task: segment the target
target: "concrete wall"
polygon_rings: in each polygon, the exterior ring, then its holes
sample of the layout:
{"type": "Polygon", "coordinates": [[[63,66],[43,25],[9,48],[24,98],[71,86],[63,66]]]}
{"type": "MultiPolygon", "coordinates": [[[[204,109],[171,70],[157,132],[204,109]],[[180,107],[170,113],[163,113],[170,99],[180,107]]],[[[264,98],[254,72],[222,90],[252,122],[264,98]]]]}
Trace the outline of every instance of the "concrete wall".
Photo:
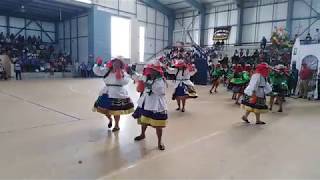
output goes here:
{"type": "Polygon", "coordinates": [[[60,50],[62,53],[66,53],[71,55],[72,61],[76,63],[83,62],[87,63],[89,54],[88,49],[88,29],[89,19],[88,14],[85,14],[66,20],[57,23],[58,27],[58,42],[60,50]]]}

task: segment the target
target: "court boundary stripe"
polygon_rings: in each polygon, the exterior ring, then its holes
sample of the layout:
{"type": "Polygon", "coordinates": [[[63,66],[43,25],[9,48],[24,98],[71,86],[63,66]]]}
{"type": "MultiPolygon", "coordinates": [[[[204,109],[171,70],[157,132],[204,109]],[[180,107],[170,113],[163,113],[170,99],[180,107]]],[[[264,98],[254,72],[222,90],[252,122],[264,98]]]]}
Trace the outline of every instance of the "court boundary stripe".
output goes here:
{"type": "Polygon", "coordinates": [[[71,115],[55,109],[50,107],[45,106],[27,99],[11,94],[3,91],[0,91],[0,93],[1,93],[8,96],[16,99],[21,100],[28,103],[33,105],[36,106],[40,107],[53,112],[66,116],[70,118],[78,120],[82,120],[81,118],[71,115]]]}

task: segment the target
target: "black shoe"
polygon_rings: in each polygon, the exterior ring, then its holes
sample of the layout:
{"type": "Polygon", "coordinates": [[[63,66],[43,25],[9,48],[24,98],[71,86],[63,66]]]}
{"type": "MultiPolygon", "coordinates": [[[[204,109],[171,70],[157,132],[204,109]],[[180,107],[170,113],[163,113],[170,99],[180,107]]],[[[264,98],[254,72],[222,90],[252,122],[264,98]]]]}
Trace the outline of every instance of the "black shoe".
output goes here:
{"type": "Polygon", "coordinates": [[[136,141],[140,141],[146,138],[145,137],[145,136],[140,135],[140,136],[135,137],[134,140],[136,141]]]}
{"type": "Polygon", "coordinates": [[[112,130],[112,132],[116,132],[120,130],[120,128],[118,127],[114,127],[112,130]]]}
{"type": "Polygon", "coordinates": [[[162,144],[160,145],[158,145],[158,149],[162,151],[165,150],[165,146],[162,144]]]}
{"type": "Polygon", "coordinates": [[[258,125],[262,125],[267,124],[265,122],[261,121],[255,123],[258,125]]]}
{"type": "Polygon", "coordinates": [[[108,126],[108,128],[111,128],[112,126],[112,121],[109,121],[108,126]]]}
{"type": "Polygon", "coordinates": [[[242,119],[244,122],[249,123],[251,122],[246,118],[243,116],[242,119]]]}

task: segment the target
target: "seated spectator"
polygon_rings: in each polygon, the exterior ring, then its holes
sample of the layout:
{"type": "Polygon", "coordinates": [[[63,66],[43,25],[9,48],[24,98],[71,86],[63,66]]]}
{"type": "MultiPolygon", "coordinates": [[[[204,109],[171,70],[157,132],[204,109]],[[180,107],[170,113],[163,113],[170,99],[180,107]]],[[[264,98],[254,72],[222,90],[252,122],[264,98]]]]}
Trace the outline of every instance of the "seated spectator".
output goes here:
{"type": "Polygon", "coordinates": [[[219,61],[220,64],[224,67],[224,66],[228,66],[229,60],[228,56],[226,53],[222,60],[219,61]]]}
{"type": "Polygon", "coordinates": [[[32,44],[32,37],[29,35],[27,39],[27,42],[29,45],[32,44]]]}
{"type": "Polygon", "coordinates": [[[86,63],[82,62],[79,67],[81,73],[81,77],[85,78],[86,76],[86,69],[87,69],[85,64],[86,63]]]}
{"type": "Polygon", "coordinates": [[[320,32],[318,28],[316,30],[316,37],[317,43],[320,43],[320,32]]]}
{"type": "Polygon", "coordinates": [[[221,44],[220,41],[217,41],[215,44],[216,47],[220,47],[221,44]]]}
{"type": "Polygon", "coordinates": [[[35,35],[33,35],[32,40],[32,45],[36,45],[37,39],[35,35]]]}
{"type": "Polygon", "coordinates": [[[260,43],[260,45],[261,49],[265,49],[266,48],[267,40],[264,35],[260,43]]]}
{"type": "Polygon", "coordinates": [[[8,33],[7,32],[5,42],[7,43],[11,43],[10,40],[10,34],[8,33]]]}
{"type": "Polygon", "coordinates": [[[12,33],[11,32],[9,39],[10,37],[10,42],[13,43],[14,43],[15,35],[12,33]]]}
{"type": "Polygon", "coordinates": [[[259,53],[258,49],[256,49],[252,56],[253,62],[253,64],[258,64],[259,54],[259,53]]]}
{"type": "Polygon", "coordinates": [[[312,38],[309,32],[306,37],[306,39],[305,39],[307,44],[310,44],[312,40],[312,38]]]}
{"type": "Polygon", "coordinates": [[[232,57],[232,64],[238,64],[240,60],[240,59],[239,55],[238,50],[235,50],[234,55],[232,57]]]}
{"type": "Polygon", "coordinates": [[[94,66],[90,64],[92,63],[88,63],[87,66],[87,77],[92,77],[93,75],[93,73],[92,68],[94,66]]]}
{"type": "Polygon", "coordinates": [[[1,32],[0,35],[0,43],[4,43],[5,42],[5,38],[3,32],[1,32]]]}
{"type": "Polygon", "coordinates": [[[40,36],[38,36],[37,39],[37,43],[40,43],[38,44],[42,43],[42,40],[40,36]]]}

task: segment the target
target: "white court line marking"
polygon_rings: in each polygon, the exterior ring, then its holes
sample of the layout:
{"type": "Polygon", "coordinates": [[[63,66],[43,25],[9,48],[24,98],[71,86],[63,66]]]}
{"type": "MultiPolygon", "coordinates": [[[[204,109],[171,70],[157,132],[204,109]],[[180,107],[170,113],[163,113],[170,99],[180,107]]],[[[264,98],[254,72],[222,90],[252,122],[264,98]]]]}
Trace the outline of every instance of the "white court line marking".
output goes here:
{"type": "Polygon", "coordinates": [[[177,151],[185,148],[188,146],[195,144],[213,137],[221,134],[225,132],[221,131],[218,131],[213,133],[212,133],[208,135],[201,137],[193,141],[177,147],[172,149],[172,150],[167,151],[163,152],[159,152],[159,154],[154,156],[147,159],[142,159],[142,160],[135,163],[126,167],[124,167],[114,171],[107,175],[99,178],[96,180],[101,180],[108,179],[129,169],[133,168],[142,164],[148,161],[152,160],[157,159],[168,154],[173,153],[177,151]]]}
{"type": "Polygon", "coordinates": [[[73,85],[69,85],[69,90],[75,93],[80,94],[84,94],[78,91],[73,88],[73,85]]]}

